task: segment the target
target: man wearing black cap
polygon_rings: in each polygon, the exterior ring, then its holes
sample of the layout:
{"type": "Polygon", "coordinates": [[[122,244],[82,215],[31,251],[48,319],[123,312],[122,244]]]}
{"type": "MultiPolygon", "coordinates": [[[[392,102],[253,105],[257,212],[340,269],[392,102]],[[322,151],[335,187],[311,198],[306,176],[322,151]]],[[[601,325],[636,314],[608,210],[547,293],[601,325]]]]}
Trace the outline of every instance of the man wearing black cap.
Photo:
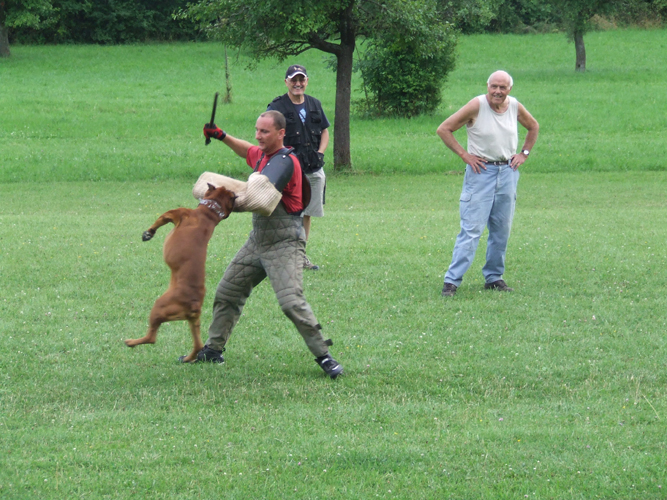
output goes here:
{"type": "MultiPolygon", "coordinates": [[[[309,237],[311,225],[311,217],[322,217],[325,192],[324,154],[329,142],[329,123],[318,99],[305,94],[305,90],[308,84],[308,77],[305,67],[298,65],[292,65],[287,69],[285,80],[288,92],[281,96],[277,97],[268,105],[267,109],[280,111],[285,117],[287,122],[284,142],[285,146],[292,147],[311,185],[311,201],[303,213],[303,223],[307,242],[309,237]]],[[[319,266],[312,263],[307,256],[304,256],[304,269],[318,270],[319,266]]]]}

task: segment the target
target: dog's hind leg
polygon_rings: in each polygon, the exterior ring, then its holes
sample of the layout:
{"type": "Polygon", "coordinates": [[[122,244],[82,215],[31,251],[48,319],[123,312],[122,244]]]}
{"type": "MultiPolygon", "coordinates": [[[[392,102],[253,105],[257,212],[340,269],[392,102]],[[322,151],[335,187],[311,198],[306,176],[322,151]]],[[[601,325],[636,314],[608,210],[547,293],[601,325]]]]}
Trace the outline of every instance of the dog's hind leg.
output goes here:
{"type": "Polygon", "coordinates": [[[133,347],[144,344],[155,344],[158,330],[161,324],[166,322],[186,319],[186,314],[181,305],[174,302],[171,292],[167,291],[164,295],[157,299],[154,305],[149,318],[149,327],[147,333],[144,337],[137,339],[131,339],[125,340],[125,344],[129,347],[133,347]]]}
{"type": "Polygon", "coordinates": [[[201,349],[203,349],[204,345],[201,339],[200,328],[200,312],[188,318],[188,320],[192,336],[193,342],[193,349],[191,353],[187,356],[182,359],[182,362],[191,362],[196,360],[197,355],[201,349]]]}
{"type": "Polygon", "coordinates": [[[129,347],[134,347],[138,345],[147,344],[153,344],[156,342],[157,332],[159,325],[153,327],[152,324],[147,333],[144,337],[136,339],[128,339],[123,342],[129,347]]]}

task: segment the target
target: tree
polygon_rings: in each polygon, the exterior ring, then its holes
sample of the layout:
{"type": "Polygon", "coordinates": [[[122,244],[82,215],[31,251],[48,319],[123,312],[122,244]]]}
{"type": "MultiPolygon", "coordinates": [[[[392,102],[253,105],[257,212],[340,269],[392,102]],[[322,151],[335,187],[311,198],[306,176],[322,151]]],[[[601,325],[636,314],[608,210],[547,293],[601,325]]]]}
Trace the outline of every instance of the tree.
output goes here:
{"type": "Polygon", "coordinates": [[[455,24],[460,31],[465,34],[478,33],[484,32],[490,24],[497,16],[498,4],[502,4],[502,1],[494,0],[437,0],[438,8],[441,12],[441,15],[455,24]]]}
{"type": "Polygon", "coordinates": [[[7,22],[6,18],[7,18],[5,3],[4,1],[0,0],[0,57],[10,57],[10,52],[8,35],[7,22]]]}
{"type": "Polygon", "coordinates": [[[395,29],[378,34],[366,44],[359,61],[359,65],[365,88],[371,92],[373,98],[367,97],[365,107],[369,112],[377,114],[410,117],[435,111],[441,102],[442,87],[448,75],[454,67],[456,38],[453,27],[441,19],[436,9],[432,8],[415,14],[411,24],[396,23],[395,29]]]}
{"type": "Polygon", "coordinates": [[[315,49],[334,55],[336,59],[336,84],[334,146],[334,168],[338,170],[351,167],[350,142],[350,110],[353,57],[357,41],[363,38],[372,38],[380,33],[395,30],[397,25],[418,22],[416,14],[422,6],[434,5],[435,0],[386,0],[379,2],[372,0],[295,0],[287,3],[282,0],[200,0],[179,14],[197,21],[212,37],[232,46],[248,48],[257,59],[273,57],[283,60],[287,57],[300,54],[310,49],[315,49]]]}
{"type": "Polygon", "coordinates": [[[11,53],[9,43],[8,28],[26,26],[36,28],[47,25],[53,22],[53,16],[55,12],[51,0],[0,0],[0,57],[9,57],[11,53]]]}
{"type": "Polygon", "coordinates": [[[50,0],[54,14],[49,18],[49,22],[34,26],[12,26],[9,40],[16,40],[28,44],[51,43],[80,43],[113,44],[141,42],[153,40],[194,40],[203,38],[192,22],[173,19],[173,12],[188,5],[188,0],[50,0]]]}
{"type": "Polygon", "coordinates": [[[561,19],[560,21],[561,25],[566,31],[568,36],[574,41],[576,56],[575,70],[581,72],[586,71],[586,54],[584,40],[584,35],[592,29],[591,19],[596,15],[606,15],[612,13],[617,6],[620,0],[551,0],[551,4],[560,12],[561,19]]]}

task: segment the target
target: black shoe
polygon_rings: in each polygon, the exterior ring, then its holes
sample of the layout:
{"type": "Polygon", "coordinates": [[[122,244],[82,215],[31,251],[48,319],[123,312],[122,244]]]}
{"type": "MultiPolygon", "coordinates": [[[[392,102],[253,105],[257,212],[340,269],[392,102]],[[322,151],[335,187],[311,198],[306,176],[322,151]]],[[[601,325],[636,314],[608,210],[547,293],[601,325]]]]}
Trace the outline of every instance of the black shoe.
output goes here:
{"type": "Polygon", "coordinates": [[[317,358],[315,360],[327,375],[334,379],[343,372],[343,367],[335,360],[329,355],[325,355],[317,358]]]}
{"type": "Polygon", "coordinates": [[[455,295],[458,287],[454,284],[445,282],[443,288],[441,295],[444,297],[451,297],[455,295]]]}
{"type": "Polygon", "coordinates": [[[307,256],[304,255],[304,269],[311,270],[315,271],[320,269],[321,268],[317,265],[312,263],[307,256]]]}
{"type": "MultiPolygon", "coordinates": [[[[225,349],[219,350],[221,351],[215,350],[207,346],[198,352],[196,359],[192,363],[208,362],[217,363],[221,364],[225,362],[222,353],[225,349]]],[[[183,363],[186,355],[179,357],[179,361],[183,363]]]]}
{"type": "Polygon", "coordinates": [[[485,284],[484,288],[487,289],[491,289],[499,291],[508,292],[512,292],[513,288],[508,287],[506,283],[502,279],[494,282],[488,283],[485,284]]]}

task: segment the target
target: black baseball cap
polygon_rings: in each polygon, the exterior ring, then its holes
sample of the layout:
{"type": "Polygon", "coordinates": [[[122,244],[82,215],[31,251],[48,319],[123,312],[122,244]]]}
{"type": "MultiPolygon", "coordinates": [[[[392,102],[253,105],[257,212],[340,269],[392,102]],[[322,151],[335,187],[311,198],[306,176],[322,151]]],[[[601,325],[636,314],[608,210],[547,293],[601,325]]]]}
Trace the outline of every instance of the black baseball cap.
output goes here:
{"type": "Polygon", "coordinates": [[[306,70],[303,66],[299,65],[292,65],[287,69],[285,78],[287,79],[291,79],[292,78],[298,74],[302,74],[303,76],[307,78],[307,74],[306,70]]]}

